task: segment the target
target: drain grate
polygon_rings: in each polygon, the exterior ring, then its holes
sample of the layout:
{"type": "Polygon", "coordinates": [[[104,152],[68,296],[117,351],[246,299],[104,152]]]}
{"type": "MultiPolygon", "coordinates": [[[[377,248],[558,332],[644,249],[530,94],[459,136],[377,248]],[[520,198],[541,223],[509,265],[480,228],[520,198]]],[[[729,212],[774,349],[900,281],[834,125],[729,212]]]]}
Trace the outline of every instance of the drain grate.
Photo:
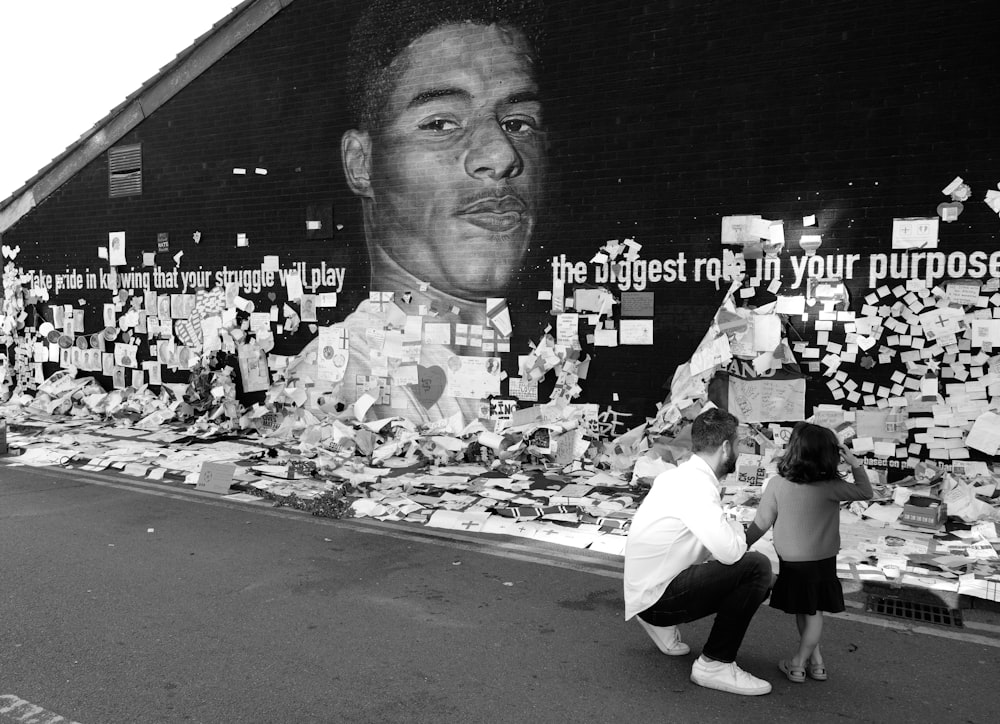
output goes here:
{"type": "Polygon", "coordinates": [[[954,609],[912,600],[869,594],[867,597],[866,610],[878,614],[903,618],[915,621],[946,626],[963,627],[961,609],[954,609]]]}

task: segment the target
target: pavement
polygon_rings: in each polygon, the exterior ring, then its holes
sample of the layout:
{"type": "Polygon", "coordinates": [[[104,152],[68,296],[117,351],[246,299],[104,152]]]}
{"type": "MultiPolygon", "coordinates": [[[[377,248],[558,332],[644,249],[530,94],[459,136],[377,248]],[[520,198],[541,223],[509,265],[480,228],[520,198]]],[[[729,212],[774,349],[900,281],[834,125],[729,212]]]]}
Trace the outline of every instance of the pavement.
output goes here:
{"type": "Polygon", "coordinates": [[[224,501],[218,495],[102,472],[0,466],[0,720],[41,724],[143,722],[434,722],[721,721],[774,722],[995,721],[995,677],[1000,663],[1000,614],[989,608],[964,609],[965,627],[936,626],[864,612],[864,591],[849,591],[850,609],[828,621],[823,644],[832,680],[792,685],[775,668],[795,643],[794,623],[784,614],[762,607],[744,643],[739,663],[774,683],[771,695],[751,699],[704,690],[689,683],[690,664],[708,632],[708,620],[682,627],[695,654],[677,658],[661,656],[636,624],[622,622],[621,558],[520,539],[435,530],[403,523],[318,518],[293,510],[224,501]]]}

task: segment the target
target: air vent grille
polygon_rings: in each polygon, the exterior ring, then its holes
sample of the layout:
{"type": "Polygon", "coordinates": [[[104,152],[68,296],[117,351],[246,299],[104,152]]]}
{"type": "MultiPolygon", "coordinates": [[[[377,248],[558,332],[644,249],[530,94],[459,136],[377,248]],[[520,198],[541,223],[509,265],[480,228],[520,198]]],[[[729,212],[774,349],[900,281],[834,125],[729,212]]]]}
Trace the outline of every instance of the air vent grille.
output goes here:
{"type": "Polygon", "coordinates": [[[108,152],[109,182],[109,198],[142,195],[142,164],[141,143],[111,148],[108,152]]]}

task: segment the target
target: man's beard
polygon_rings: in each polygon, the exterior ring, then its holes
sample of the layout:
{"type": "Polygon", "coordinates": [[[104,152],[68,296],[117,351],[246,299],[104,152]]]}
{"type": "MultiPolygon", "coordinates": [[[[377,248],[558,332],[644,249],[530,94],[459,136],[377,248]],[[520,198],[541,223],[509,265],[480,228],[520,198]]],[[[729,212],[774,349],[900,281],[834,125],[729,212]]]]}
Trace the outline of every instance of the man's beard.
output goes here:
{"type": "Polygon", "coordinates": [[[729,474],[735,471],[738,457],[737,453],[733,451],[725,462],[719,476],[720,478],[729,474]]]}

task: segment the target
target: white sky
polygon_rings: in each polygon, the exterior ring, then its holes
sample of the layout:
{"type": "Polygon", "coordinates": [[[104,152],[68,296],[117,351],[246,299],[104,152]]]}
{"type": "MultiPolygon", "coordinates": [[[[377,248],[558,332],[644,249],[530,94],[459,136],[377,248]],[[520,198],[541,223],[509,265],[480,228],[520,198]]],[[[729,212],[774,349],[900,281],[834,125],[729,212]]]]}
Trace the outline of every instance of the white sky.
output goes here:
{"type": "Polygon", "coordinates": [[[0,0],[0,201],[8,197],[159,70],[239,4],[238,0],[7,0],[0,0]]]}

